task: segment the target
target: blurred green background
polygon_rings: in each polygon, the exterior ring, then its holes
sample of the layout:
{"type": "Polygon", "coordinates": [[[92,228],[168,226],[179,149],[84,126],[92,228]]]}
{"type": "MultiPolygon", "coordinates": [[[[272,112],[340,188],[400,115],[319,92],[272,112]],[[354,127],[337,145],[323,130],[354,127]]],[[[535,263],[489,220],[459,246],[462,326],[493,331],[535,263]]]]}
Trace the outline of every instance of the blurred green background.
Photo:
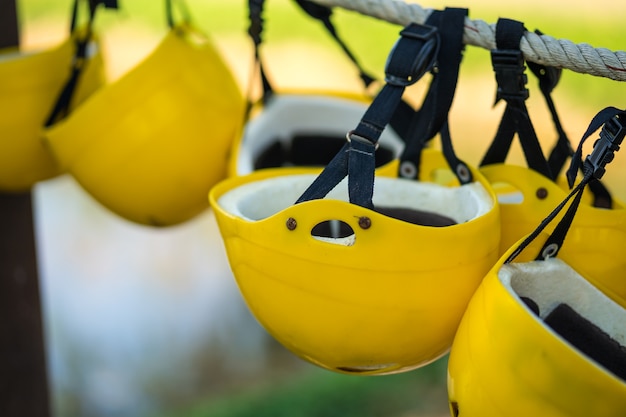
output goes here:
{"type": "MultiPolygon", "coordinates": [[[[262,52],[271,81],[277,88],[294,89],[306,87],[333,90],[362,91],[355,69],[319,23],[309,18],[290,0],[266,1],[264,43],[262,52]]],[[[529,30],[539,29],[552,37],[619,51],[626,40],[626,29],[621,21],[626,11],[626,4],[607,0],[589,1],[575,0],[504,2],[489,0],[461,0],[446,2],[435,0],[417,1],[423,8],[467,7],[471,18],[494,24],[500,16],[523,21],[529,30]]],[[[466,51],[455,102],[451,116],[453,133],[462,126],[463,138],[455,138],[459,152],[469,162],[476,162],[497,126],[503,106],[493,107],[495,87],[488,51],[471,45],[466,51]]],[[[163,2],[152,0],[121,0],[121,10],[114,12],[106,10],[98,18],[97,26],[108,52],[109,72],[112,80],[118,77],[153,49],[166,30],[163,2]]],[[[246,34],[248,25],[246,1],[241,0],[194,0],[186,2],[196,25],[211,35],[229,62],[244,91],[251,85],[252,54],[251,43],[246,34]]],[[[558,110],[572,142],[578,140],[592,116],[605,106],[623,107],[623,83],[565,70],[559,85],[553,94],[558,110]]],[[[333,20],[339,32],[366,70],[382,79],[387,54],[397,37],[400,27],[356,12],[335,8],[333,20]]],[[[20,2],[23,28],[32,35],[25,38],[27,44],[64,36],[70,1],[47,2],[43,0],[24,0],[20,2]]],[[[555,136],[543,99],[538,93],[535,80],[530,76],[531,97],[528,106],[542,143],[549,147],[555,136]]],[[[605,179],[618,197],[626,201],[626,189],[616,174],[626,167],[619,156],[605,179]]],[[[407,92],[418,103],[426,83],[422,83],[407,92]]],[[[522,160],[520,150],[514,146],[510,161],[522,160]]],[[[252,85],[258,89],[258,78],[252,85]]]]}
{"type": "MultiPolygon", "coordinates": [[[[228,314],[238,315],[225,342],[215,342],[215,335],[189,336],[193,356],[169,357],[182,354],[159,345],[152,348],[160,353],[153,361],[172,362],[174,366],[134,361],[142,366],[162,369],[139,381],[130,379],[128,384],[145,384],[143,395],[117,392],[126,388],[99,372],[100,383],[88,392],[82,390],[93,367],[107,355],[97,356],[93,344],[81,351],[81,325],[109,332],[102,346],[131,341],[139,346],[137,355],[151,347],[140,342],[148,326],[133,328],[132,334],[117,334],[119,327],[100,327],[98,315],[70,329],[60,311],[65,301],[89,295],[72,290],[58,277],[68,273],[54,261],[52,245],[62,246],[58,230],[47,224],[62,221],[70,228],[91,227],[83,237],[96,256],[103,251],[88,236],[108,236],[112,247],[130,234],[145,244],[167,238],[168,231],[154,233],[115,223],[120,232],[110,235],[109,217],[72,185],[54,180],[39,187],[40,235],[44,254],[43,267],[47,285],[47,332],[52,344],[50,356],[55,412],[58,417],[82,416],[231,417],[351,417],[441,417],[448,414],[446,396],[446,357],[420,370],[398,375],[379,377],[357,377],[334,374],[300,361],[270,339],[245,311],[223,260],[212,269],[230,288],[223,297],[234,311],[216,308],[214,320],[221,320],[228,314]],[[72,225],[65,215],[70,204],[80,207],[85,223],[72,225]],[[259,350],[232,349],[228,360],[229,343],[244,345],[248,336],[259,350]],[[112,407],[115,398],[126,399],[112,407]]],[[[358,91],[362,89],[355,69],[317,21],[312,21],[289,0],[267,0],[263,54],[269,75],[277,89],[316,89],[358,91]]],[[[590,1],[541,1],[509,2],[482,0],[445,2],[432,0],[418,3],[427,8],[469,7],[471,18],[493,23],[501,16],[523,21],[530,30],[537,28],[553,37],[615,50],[625,49],[626,28],[623,24],[626,4],[607,0],[590,1]]],[[[476,163],[496,129],[503,107],[493,107],[495,87],[488,51],[469,46],[466,52],[450,122],[457,150],[468,162],[476,163]]],[[[163,2],[152,0],[120,0],[120,11],[101,10],[95,24],[105,47],[110,81],[120,77],[154,48],[167,30],[163,2]]],[[[247,35],[247,8],[244,0],[195,0],[186,2],[196,26],[210,34],[230,64],[243,91],[249,91],[252,69],[252,47],[247,35]]],[[[554,98],[571,139],[576,141],[595,112],[606,106],[624,107],[624,83],[565,71],[554,98]]],[[[333,20],[340,34],[367,70],[382,79],[384,63],[401,27],[353,12],[335,8],[333,20]]],[[[20,0],[18,6],[24,49],[35,49],[53,44],[66,36],[72,1],[20,0]]],[[[542,142],[548,144],[556,138],[544,103],[531,77],[529,107],[542,142]]],[[[626,159],[618,154],[605,179],[617,196],[626,201],[626,187],[622,178],[626,159]]],[[[170,257],[171,275],[184,274],[176,266],[181,257],[169,242],[164,250],[170,257]]],[[[133,308],[147,302],[140,293],[128,301],[126,320],[132,320],[133,308]]],[[[216,235],[212,217],[188,225],[216,235]]],[[[119,300],[119,293],[100,292],[100,297],[110,296],[102,314],[107,315],[119,300]]],[[[419,85],[408,95],[418,103],[424,87],[419,85]]],[[[181,285],[180,279],[169,276],[162,279],[178,282],[164,292],[181,285]]],[[[124,365],[128,373],[139,373],[145,370],[124,365]]],[[[258,79],[253,79],[251,94],[258,92],[258,79]]],[[[521,159],[519,151],[514,148],[511,159],[521,159]]],[[[166,346],[170,341],[169,334],[159,339],[166,346]]],[[[77,237],[66,231],[65,240],[77,237]]],[[[170,313],[183,307],[184,299],[170,313]]],[[[224,257],[219,248],[216,257],[224,257]]],[[[77,308],[73,315],[85,312],[77,308]]]]}

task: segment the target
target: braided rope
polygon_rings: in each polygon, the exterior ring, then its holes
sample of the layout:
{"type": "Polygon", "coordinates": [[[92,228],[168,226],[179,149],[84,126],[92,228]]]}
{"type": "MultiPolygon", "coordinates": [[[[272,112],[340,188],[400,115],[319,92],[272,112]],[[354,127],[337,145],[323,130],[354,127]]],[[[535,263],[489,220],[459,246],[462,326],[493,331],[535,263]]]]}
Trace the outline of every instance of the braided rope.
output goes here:
{"type": "MultiPolygon", "coordinates": [[[[567,69],[580,73],[603,77],[619,81],[626,81],[626,52],[622,51],[614,52],[605,48],[595,48],[586,43],[576,44],[568,40],[559,40],[547,35],[538,35],[532,32],[526,32],[520,43],[520,48],[526,60],[548,66],[567,69]]],[[[330,7],[336,6],[393,23],[404,26],[412,22],[423,24],[433,9],[424,9],[420,5],[399,0],[312,0],[315,2],[330,7]]],[[[481,20],[465,19],[464,43],[485,48],[490,50],[495,48],[495,24],[488,24],[481,20]]]]}

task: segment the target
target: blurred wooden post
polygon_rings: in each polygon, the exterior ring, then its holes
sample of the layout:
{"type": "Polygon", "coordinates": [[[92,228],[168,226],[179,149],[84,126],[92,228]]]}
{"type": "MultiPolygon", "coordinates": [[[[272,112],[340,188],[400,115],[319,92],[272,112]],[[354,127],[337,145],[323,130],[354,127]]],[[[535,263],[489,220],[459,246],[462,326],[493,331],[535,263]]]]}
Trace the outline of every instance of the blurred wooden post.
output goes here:
{"type": "MultiPolygon", "coordinates": [[[[39,284],[34,224],[31,192],[14,194],[0,192],[0,417],[50,417],[50,408],[41,303],[39,284]]],[[[14,46],[19,45],[19,32],[16,0],[0,0],[0,47],[14,46]]],[[[0,83],[12,82],[0,78],[0,83]]],[[[2,136],[1,140],[12,140],[2,136]]]]}

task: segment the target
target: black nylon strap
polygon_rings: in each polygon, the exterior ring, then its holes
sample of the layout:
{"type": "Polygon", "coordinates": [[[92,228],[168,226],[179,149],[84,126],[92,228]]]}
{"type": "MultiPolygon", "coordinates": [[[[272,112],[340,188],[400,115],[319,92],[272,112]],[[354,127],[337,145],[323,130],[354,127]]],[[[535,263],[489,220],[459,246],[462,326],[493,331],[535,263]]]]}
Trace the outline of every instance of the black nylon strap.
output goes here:
{"type": "Polygon", "coordinates": [[[496,39],[497,49],[491,51],[492,64],[498,86],[496,102],[503,98],[507,104],[495,137],[482,160],[480,166],[504,162],[510,149],[513,138],[517,132],[529,169],[530,168],[549,178],[553,178],[550,168],[544,156],[526,107],[525,101],[528,97],[528,91],[525,86],[527,82],[523,57],[519,47],[525,29],[522,23],[514,20],[500,18],[496,26],[496,39]]]}
{"type": "MultiPolygon", "coordinates": [[[[295,0],[300,7],[308,14],[312,17],[321,21],[326,29],[347,56],[353,63],[357,69],[360,77],[366,89],[377,79],[366,71],[339,35],[334,25],[331,20],[332,12],[331,8],[318,4],[308,0],[295,0]]],[[[397,133],[399,138],[406,142],[408,135],[408,127],[410,120],[410,115],[415,111],[409,104],[402,100],[398,105],[388,125],[397,133]]]]}
{"type": "MultiPolygon", "coordinates": [[[[562,69],[554,67],[550,67],[531,62],[527,62],[528,67],[538,80],[538,84],[550,112],[557,135],[557,141],[549,156],[548,161],[553,177],[552,179],[556,179],[563,168],[567,160],[574,152],[569,139],[560,121],[551,93],[558,84],[562,73],[562,69]]],[[[535,32],[540,35],[543,34],[537,30],[535,32]]]]}
{"type": "Polygon", "coordinates": [[[372,201],[375,169],[374,154],[380,135],[392,117],[406,87],[418,81],[433,66],[439,44],[436,28],[429,26],[412,23],[401,31],[401,36],[394,46],[389,56],[386,68],[386,84],[372,102],[355,129],[347,134],[348,141],[295,203],[324,198],[344,177],[348,176],[349,198],[351,203],[372,209],[374,205],[372,201]]]}
{"type": "Polygon", "coordinates": [[[623,138],[625,130],[624,126],[626,123],[626,112],[614,107],[607,107],[599,112],[592,120],[581,140],[576,151],[572,157],[570,166],[567,172],[568,184],[572,186],[576,178],[577,173],[583,163],[582,158],[582,147],[585,140],[602,126],[606,126],[601,133],[600,139],[606,149],[604,154],[600,155],[597,160],[592,160],[588,157],[585,163],[589,162],[594,167],[594,177],[599,180],[604,173],[602,165],[611,161],[609,160],[605,161],[604,158],[608,158],[612,159],[612,152],[620,148],[613,149],[612,145],[614,141],[619,141],[618,146],[623,138]]]}
{"type": "MultiPolygon", "coordinates": [[[[557,140],[548,158],[548,164],[555,181],[563,169],[568,159],[573,156],[575,152],[567,135],[560,121],[551,93],[559,82],[562,72],[561,68],[549,67],[529,61],[527,64],[532,73],[536,76],[539,81],[539,87],[549,109],[557,135],[557,140]]],[[[592,181],[587,185],[593,197],[592,206],[600,208],[613,208],[613,201],[610,191],[599,181],[592,181]]],[[[540,31],[536,30],[536,34],[542,34],[540,31]]]]}
{"type": "MultiPolygon", "coordinates": [[[[273,89],[266,74],[260,55],[260,48],[262,41],[263,26],[264,22],[262,17],[265,0],[248,0],[249,22],[248,34],[253,41],[254,47],[254,54],[255,62],[258,68],[261,79],[263,91],[262,99],[265,104],[273,94],[273,89]]],[[[248,99],[250,98],[250,94],[248,94],[248,99]]],[[[252,88],[251,84],[248,88],[252,88]]],[[[247,106],[250,107],[251,103],[247,106]]]]}
{"type": "Polygon", "coordinates": [[[359,75],[363,82],[366,88],[370,86],[375,79],[375,78],[366,72],[353,54],[349,49],[345,43],[339,36],[336,29],[331,20],[332,12],[331,8],[318,4],[308,0],[295,0],[298,5],[310,16],[322,22],[326,29],[346,55],[354,64],[359,72],[359,75]]]}
{"type": "MultiPolygon", "coordinates": [[[[504,263],[510,263],[538,236],[566,205],[570,199],[574,198],[570,206],[540,250],[536,260],[541,260],[557,256],[559,251],[562,246],[577,211],[585,186],[598,180],[604,174],[606,165],[613,160],[614,152],[618,151],[626,133],[626,129],[620,119],[626,120],[626,111],[610,107],[602,110],[594,117],[579,143],[578,152],[587,138],[601,126],[604,125],[599,138],[595,143],[591,154],[585,159],[583,169],[583,178],[570,193],[511,254],[504,263]]],[[[582,158],[578,156],[571,159],[569,171],[575,175],[579,171],[582,158]]]]}
{"type": "MultiPolygon", "coordinates": [[[[274,91],[263,65],[260,55],[260,46],[262,42],[263,22],[262,14],[265,0],[249,0],[249,19],[250,25],[248,31],[249,36],[252,38],[254,45],[255,61],[260,75],[263,93],[262,98],[264,104],[273,95],[274,91]]],[[[359,72],[359,76],[362,80],[365,88],[367,88],[375,81],[374,77],[365,71],[354,55],[349,49],[345,43],[339,36],[337,31],[331,20],[332,13],[332,9],[307,0],[295,0],[298,5],[310,16],[321,21],[326,29],[331,35],[346,55],[354,64],[359,72]]],[[[398,105],[389,123],[390,127],[396,132],[399,138],[406,142],[408,135],[410,119],[414,110],[406,101],[401,101],[398,105]]],[[[248,109],[252,108],[249,101],[248,109]]],[[[248,98],[252,95],[248,93],[248,98]]]]}
{"type": "MultiPolygon", "coordinates": [[[[597,183],[604,173],[606,164],[613,160],[614,154],[619,148],[626,134],[626,128],[622,122],[626,120],[626,112],[611,108],[600,111],[599,116],[594,118],[580,141],[578,149],[581,149],[583,144],[588,137],[599,128],[599,125],[604,125],[599,138],[595,143],[592,153],[586,158],[581,168],[584,174],[582,184],[568,210],[545,243],[536,259],[540,260],[556,256],[562,246],[574,218],[582,196],[584,185],[597,183]]],[[[577,166],[580,162],[580,158],[573,158],[570,169],[573,173],[578,171],[577,166]]]]}
{"type": "MultiPolygon", "coordinates": [[[[569,201],[573,197],[582,192],[585,186],[589,181],[591,177],[590,175],[584,177],[581,181],[559,205],[545,218],[533,232],[526,237],[504,262],[505,264],[511,262],[546,228],[561,211],[569,201]]],[[[544,247],[539,253],[543,253],[544,247]]]]}
{"type": "MultiPolygon", "coordinates": [[[[549,237],[544,244],[535,260],[543,260],[557,256],[559,251],[562,246],[579,206],[584,190],[584,185],[582,185],[575,194],[570,206],[549,237]]],[[[584,176],[584,184],[588,184],[592,176],[584,176]]]]}
{"type": "MultiPolygon", "coordinates": [[[[54,105],[45,122],[44,127],[48,127],[67,116],[70,104],[85,63],[88,45],[92,38],[92,27],[95,17],[97,9],[100,4],[107,8],[117,8],[117,0],[89,0],[89,14],[87,26],[87,32],[83,38],[76,36],[76,48],[69,77],[60,92],[54,105]]],[[[70,26],[70,33],[74,33],[77,24],[79,9],[79,0],[75,0],[72,7],[72,12],[70,26]]]]}
{"type": "Polygon", "coordinates": [[[520,41],[526,30],[522,22],[517,21],[505,18],[501,18],[497,20],[496,29],[496,48],[499,50],[519,50],[520,41]]]}
{"type": "Polygon", "coordinates": [[[472,181],[471,172],[465,163],[460,160],[456,155],[453,148],[449,130],[448,117],[456,89],[462,54],[464,47],[463,42],[464,22],[469,10],[460,8],[447,8],[443,11],[433,11],[426,23],[438,27],[441,45],[437,58],[437,70],[434,74],[425,99],[422,106],[412,119],[410,129],[410,137],[403,153],[400,158],[399,176],[414,179],[418,177],[422,151],[427,144],[437,133],[441,133],[442,149],[448,163],[461,183],[467,183],[472,181]]]}

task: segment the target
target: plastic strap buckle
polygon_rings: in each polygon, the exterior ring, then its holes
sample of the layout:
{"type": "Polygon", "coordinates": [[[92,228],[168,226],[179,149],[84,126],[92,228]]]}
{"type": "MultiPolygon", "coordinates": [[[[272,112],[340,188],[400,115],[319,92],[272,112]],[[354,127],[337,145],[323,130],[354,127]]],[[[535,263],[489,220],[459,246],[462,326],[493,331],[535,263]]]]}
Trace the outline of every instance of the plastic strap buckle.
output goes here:
{"type": "Polygon", "coordinates": [[[396,42],[387,60],[385,68],[385,80],[387,84],[399,87],[406,87],[411,85],[418,81],[422,76],[434,66],[439,46],[437,31],[436,27],[411,23],[400,32],[401,37],[396,42]]]}
{"type": "Polygon", "coordinates": [[[377,140],[375,141],[372,140],[363,136],[357,135],[354,130],[350,130],[346,135],[346,139],[349,144],[353,141],[360,142],[364,143],[368,145],[374,146],[374,149],[377,150],[379,146],[379,142],[377,140]]]}
{"type": "Polygon", "coordinates": [[[594,178],[599,179],[605,174],[605,166],[613,160],[615,151],[618,151],[623,140],[626,135],[626,128],[621,121],[619,115],[615,115],[605,123],[601,131],[599,139],[595,142],[592,152],[585,158],[585,168],[591,168],[594,178]]]}
{"type": "Polygon", "coordinates": [[[526,100],[529,96],[529,92],[526,86],[528,81],[525,72],[525,66],[522,52],[519,50],[491,50],[491,56],[492,64],[495,74],[498,86],[497,95],[498,99],[513,100],[526,100]]]}

